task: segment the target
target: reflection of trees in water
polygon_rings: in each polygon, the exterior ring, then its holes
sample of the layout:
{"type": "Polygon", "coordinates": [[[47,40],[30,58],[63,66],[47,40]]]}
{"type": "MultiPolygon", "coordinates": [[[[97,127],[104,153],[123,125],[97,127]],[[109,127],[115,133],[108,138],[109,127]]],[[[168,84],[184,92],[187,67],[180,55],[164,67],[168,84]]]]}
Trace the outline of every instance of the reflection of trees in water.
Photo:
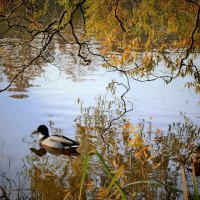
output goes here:
{"type": "MultiPolygon", "coordinates": [[[[197,93],[199,90],[199,71],[198,64],[195,59],[199,52],[199,20],[200,6],[198,2],[194,1],[183,1],[175,3],[171,0],[165,3],[161,0],[157,2],[151,1],[146,2],[141,1],[137,2],[124,1],[110,2],[80,1],[75,2],[53,1],[44,0],[31,2],[27,1],[19,1],[6,3],[2,1],[0,20],[1,52],[10,48],[16,48],[15,65],[20,66],[17,72],[13,67],[14,74],[7,80],[12,84],[18,76],[26,72],[28,68],[39,63],[52,63],[56,57],[55,49],[59,49],[60,53],[67,55],[72,55],[72,59],[71,63],[77,63],[82,65],[90,65],[92,56],[99,57],[112,69],[127,74],[134,79],[141,81],[148,81],[162,78],[167,84],[178,77],[192,76],[193,80],[188,86],[195,86],[197,93]],[[94,47],[94,40],[98,41],[98,47],[94,47]],[[58,48],[54,48],[59,40],[58,48]],[[158,66],[162,66],[162,70],[158,66]]],[[[2,57],[4,61],[8,55],[2,53],[2,57]]],[[[15,51],[7,51],[12,56],[15,51]]],[[[40,71],[43,64],[39,64],[40,71]]],[[[6,87],[0,91],[8,88],[6,87]]]]}
{"type": "Polygon", "coordinates": [[[62,200],[65,195],[65,191],[74,187],[73,180],[74,179],[81,178],[76,174],[76,170],[72,169],[71,163],[76,162],[76,158],[74,159],[69,158],[71,157],[64,156],[66,157],[60,156],[53,156],[49,154],[44,155],[46,156],[39,157],[32,153],[25,158],[24,162],[24,166],[23,172],[25,173],[26,177],[28,172],[28,177],[30,181],[30,188],[32,191],[32,197],[38,197],[39,199],[43,197],[46,199],[61,198],[62,200]]]}
{"type": "MultiPolygon", "coordinates": [[[[153,126],[152,122],[141,121],[135,128],[139,127],[140,133],[144,141],[144,147],[148,145],[152,147],[147,151],[147,154],[152,155],[152,158],[143,156],[139,160],[136,156],[138,149],[130,145],[130,139],[136,134],[129,133],[122,127],[129,122],[125,113],[119,120],[118,117],[124,112],[124,105],[122,99],[116,96],[116,88],[111,84],[108,88],[107,94],[104,96],[98,96],[96,106],[85,107],[84,102],[79,99],[77,100],[80,105],[81,114],[75,119],[76,136],[81,145],[78,149],[81,155],[77,159],[76,161],[71,163],[71,167],[72,171],[75,170],[78,176],[74,183],[77,187],[77,191],[73,194],[78,196],[78,192],[80,180],[83,170],[84,165],[83,160],[84,156],[92,150],[97,151],[101,154],[112,171],[118,170],[120,166],[124,165],[124,171],[120,179],[121,186],[126,186],[126,184],[143,181],[147,181],[151,180],[156,181],[157,185],[145,184],[135,184],[126,188],[128,195],[137,194],[138,198],[146,197],[147,199],[164,198],[176,198],[181,195],[181,179],[180,163],[186,166],[186,169],[191,168],[191,162],[189,158],[191,154],[190,147],[199,144],[199,134],[200,128],[191,122],[187,117],[183,116],[183,122],[174,123],[170,125],[167,131],[156,130],[153,126]],[[108,126],[109,128],[104,135],[106,141],[109,146],[109,153],[107,147],[107,146],[102,139],[101,135],[108,126]],[[165,185],[170,186],[178,187],[180,190],[170,189],[165,185]],[[116,118],[118,120],[114,121],[112,120],[116,118]],[[112,122],[110,127],[111,120],[112,122]]],[[[109,182],[109,178],[107,177],[103,167],[99,163],[98,159],[93,156],[90,161],[86,188],[85,193],[90,195],[94,198],[98,194],[97,191],[108,186],[109,182]]],[[[52,130],[59,131],[59,129],[54,127],[53,119],[50,123],[52,130]]],[[[190,170],[187,170],[187,174],[188,180],[191,180],[191,174],[190,170]]]]}
{"type": "Polygon", "coordinates": [[[20,41],[17,41],[17,43],[8,48],[10,46],[5,46],[0,47],[5,50],[4,51],[1,61],[1,63],[3,70],[3,74],[0,75],[5,78],[7,82],[12,82],[13,87],[15,87],[10,90],[15,90],[19,92],[24,91],[25,89],[33,86],[30,82],[35,79],[35,78],[40,76],[43,75],[43,67],[45,63],[52,62],[53,60],[54,49],[53,48],[53,44],[49,44],[48,48],[47,48],[46,52],[42,52],[42,50],[40,50],[44,47],[38,44],[36,44],[41,42],[42,38],[38,37],[31,41],[33,42],[28,43],[20,41]],[[17,77],[16,76],[15,78],[16,74],[20,74],[17,77]]]}
{"type": "MultiPolygon", "coordinates": [[[[76,133],[81,145],[78,149],[80,155],[75,158],[63,155],[56,156],[48,153],[40,157],[33,152],[27,155],[23,160],[23,164],[20,171],[17,174],[19,182],[10,178],[9,169],[9,165],[6,165],[5,170],[1,170],[1,196],[11,198],[16,195],[23,199],[44,198],[51,199],[68,197],[69,199],[78,198],[80,186],[80,182],[83,171],[84,165],[83,161],[86,154],[92,150],[98,151],[103,157],[113,174],[120,166],[124,165],[124,170],[120,177],[119,181],[121,185],[125,190],[131,199],[134,194],[136,199],[146,198],[147,199],[168,199],[166,198],[175,199],[182,194],[169,186],[178,187],[181,191],[181,178],[180,163],[184,164],[188,170],[186,172],[189,186],[192,192],[192,187],[190,167],[189,158],[191,154],[190,147],[199,144],[199,136],[200,128],[194,124],[187,118],[183,116],[183,122],[172,123],[167,131],[159,131],[154,128],[152,122],[141,121],[135,128],[134,135],[125,129],[119,128],[128,120],[124,117],[120,124],[114,124],[108,134],[106,134],[106,138],[110,146],[110,152],[106,152],[106,147],[99,134],[102,129],[109,121],[109,116],[114,116],[115,110],[105,117],[102,105],[106,110],[101,98],[99,98],[98,106],[89,109],[82,107],[82,113],[76,120],[76,133]],[[144,145],[151,145],[148,154],[154,156],[150,159],[144,156],[140,157],[136,156],[138,149],[130,144],[130,140],[136,133],[138,129],[144,140],[144,145]],[[158,162],[160,164],[155,167],[158,162]],[[152,183],[156,180],[156,184],[152,183]],[[148,181],[151,180],[152,184],[148,181]]],[[[109,185],[110,181],[105,172],[103,167],[95,156],[92,156],[89,163],[89,167],[87,173],[86,185],[84,193],[84,199],[92,198],[96,198],[101,190],[109,185]]],[[[37,143],[32,143],[32,147],[37,148],[37,143]]],[[[50,125],[53,127],[57,130],[54,125],[50,125]]]]}
{"type": "MultiPolygon", "coordinates": [[[[90,66],[87,70],[80,67],[80,59],[77,55],[79,51],[79,46],[74,39],[70,26],[66,25],[57,33],[52,26],[54,24],[51,20],[59,17],[59,13],[63,7],[57,3],[49,2],[45,1],[44,5],[38,2],[34,4],[23,2],[17,6],[15,16],[8,22],[14,24],[6,30],[2,29],[0,33],[1,38],[0,45],[1,70],[0,79],[8,83],[8,89],[11,85],[15,88],[11,88],[11,90],[15,90],[21,92],[26,89],[33,86],[30,82],[37,77],[46,76],[45,71],[46,71],[45,66],[50,64],[56,67],[62,73],[66,73],[67,77],[75,81],[82,81],[86,75],[94,70],[94,66],[90,66]],[[39,27],[33,27],[34,23],[32,17],[34,15],[38,18],[35,22],[39,27]],[[44,23],[51,23],[43,30],[39,30],[40,26],[44,26],[44,23]],[[42,11],[46,6],[54,11],[48,12],[42,11]],[[38,10],[34,10],[36,6],[38,10]],[[27,16],[25,15],[28,10],[27,16]]],[[[80,19],[80,13],[74,16],[74,28],[78,28],[77,34],[83,33],[83,24],[80,19]]],[[[6,20],[0,20],[0,26],[5,27],[8,25],[6,20]]],[[[14,6],[10,4],[11,11],[14,6]]],[[[9,6],[6,3],[5,6],[9,6]]]]}
{"type": "MultiPolygon", "coordinates": [[[[140,159],[136,159],[129,154],[133,153],[135,156],[135,150],[137,153],[137,148],[133,148],[130,152],[130,150],[126,151],[129,155],[128,157],[132,160],[128,165],[132,168],[128,170],[133,172],[135,176],[129,176],[129,182],[134,182],[140,180],[155,180],[163,184],[161,188],[153,187],[150,185],[146,186],[146,190],[152,195],[151,198],[155,199],[157,197],[167,199],[170,195],[172,199],[182,194],[165,186],[174,186],[181,190],[182,190],[181,171],[181,164],[185,165],[186,169],[190,167],[191,170],[191,160],[190,160],[192,152],[190,148],[199,144],[199,134],[200,128],[196,125],[191,122],[186,116],[182,122],[175,122],[169,126],[168,131],[153,130],[152,126],[152,122],[144,123],[143,121],[140,126],[142,136],[145,140],[147,145],[151,145],[150,152],[152,152],[152,159],[148,159],[151,157],[145,157],[143,154],[140,159]],[[137,169],[141,169],[141,171],[138,173],[137,169]],[[159,164],[157,168],[154,167],[159,164]],[[143,167],[143,173],[141,173],[142,169],[143,167]],[[145,158],[147,160],[144,162],[145,158]],[[157,190],[156,194],[154,192],[157,190]],[[144,165],[144,167],[140,166],[144,165]]],[[[191,172],[188,170],[186,170],[190,191],[193,188],[191,180],[191,172]]],[[[140,192],[142,187],[135,187],[138,188],[140,192]]]]}
{"type": "MultiPolygon", "coordinates": [[[[0,80],[7,80],[10,84],[0,91],[1,92],[13,85],[12,91],[16,90],[21,92],[32,86],[31,81],[40,76],[45,75],[45,65],[50,63],[68,74],[73,80],[80,81],[87,75],[85,69],[80,71],[79,64],[84,65],[90,64],[90,56],[96,56],[104,61],[110,68],[122,73],[128,80],[128,75],[134,79],[140,77],[139,81],[148,81],[161,78],[168,83],[179,76],[191,75],[193,79],[192,85],[199,91],[199,70],[195,62],[195,56],[198,56],[199,22],[200,5],[195,1],[185,1],[181,2],[170,1],[166,4],[162,1],[144,1],[132,2],[128,1],[127,5],[122,1],[103,3],[90,1],[86,6],[85,1],[63,3],[64,1],[14,1],[1,1],[0,34],[2,38],[0,46],[1,60],[1,75],[0,80]],[[93,52],[92,43],[93,38],[98,39],[99,45],[93,52]],[[165,65],[162,73],[154,73],[158,65],[165,65]],[[83,34],[83,27],[79,19],[81,15],[88,35],[83,34]],[[162,20],[163,26],[159,27],[162,20]],[[91,41],[86,41],[85,36],[91,41]],[[64,62],[60,63],[62,57],[64,62]],[[69,56],[73,60],[68,60],[69,56]],[[95,53],[97,48],[99,52],[95,53]]],[[[166,135],[157,136],[157,143],[153,141],[152,131],[145,130],[142,122],[140,133],[143,138],[153,144],[157,154],[152,159],[148,160],[144,157],[136,158],[137,149],[129,145],[130,135],[121,128],[127,120],[125,115],[114,121],[126,110],[125,103],[115,99],[108,101],[100,96],[96,106],[85,108],[81,105],[81,115],[77,117],[75,126],[77,135],[81,142],[80,151],[84,156],[91,150],[98,150],[104,157],[111,169],[115,170],[124,163],[126,169],[121,182],[128,183],[149,179],[158,179],[163,183],[177,184],[178,163],[187,164],[189,147],[194,143],[199,134],[199,128],[186,119],[183,124],[176,123],[170,126],[166,135]],[[102,141],[101,135],[108,126],[104,135],[109,146],[110,154],[106,150],[106,146],[102,141]],[[158,167],[153,170],[152,163],[160,163],[158,167]],[[149,134],[149,140],[145,137],[149,134]]],[[[49,195],[46,191],[45,182],[51,189],[53,185],[57,189],[52,191],[51,196],[63,189],[64,183],[68,189],[77,188],[73,191],[76,197],[83,166],[83,155],[66,165],[65,159],[48,155],[40,158],[34,154],[30,154],[25,158],[22,177],[30,176],[33,195],[49,195]],[[72,175],[74,171],[77,175],[75,179],[72,175]],[[65,178],[60,179],[64,173],[65,178]],[[70,172],[66,176],[66,171],[70,172]]],[[[93,187],[88,187],[86,191],[90,194],[102,187],[106,187],[108,183],[103,169],[99,170],[99,163],[93,156],[88,173],[88,179],[93,187]]],[[[144,196],[151,199],[157,196],[169,198],[176,194],[169,194],[167,189],[162,189],[147,185],[137,186],[128,188],[126,192],[135,193],[140,197],[144,196]]],[[[24,95],[13,96],[21,99],[24,95]]]]}
{"type": "MultiPolygon", "coordinates": [[[[81,114],[76,118],[75,123],[76,130],[78,136],[84,138],[80,141],[87,141],[87,139],[92,140],[98,145],[99,144],[105,145],[106,144],[111,147],[118,146],[120,134],[122,127],[126,120],[126,115],[128,111],[124,105],[125,101],[124,101],[123,97],[119,98],[117,97],[115,84],[113,82],[107,86],[107,92],[105,96],[100,96],[97,98],[97,102],[95,106],[84,107],[84,102],[81,101],[79,97],[78,102],[80,105],[81,114]],[[104,140],[104,135],[108,136],[104,140]]],[[[106,151],[106,146],[104,146],[104,150],[102,151],[106,151]]],[[[115,153],[115,150],[113,148],[112,153],[115,153]]],[[[126,92],[122,94],[125,95],[126,92]]],[[[126,89],[125,91],[127,91],[127,87],[126,89]]],[[[87,142],[85,143],[87,146],[87,142]]]]}
{"type": "Polygon", "coordinates": [[[22,92],[26,92],[28,88],[33,87],[37,87],[31,83],[38,77],[42,77],[46,78],[46,72],[48,66],[54,66],[55,70],[59,70],[59,73],[76,82],[80,82],[84,80],[86,76],[96,70],[94,65],[91,65],[86,68],[81,67],[80,60],[77,56],[75,52],[77,52],[78,48],[76,44],[67,44],[72,41],[66,41],[61,38],[57,37],[56,40],[52,41],[47,45],[44,51],[44,46],[40,44],[47,36],[42,34],[37,37],[30,43],[23,43],[18,40],[16,45],[4,46],[0,47],[3,52],[1,56],[1,60],[0,62],[2,66],[1,68],[0,79],[4,82],[12,83],[12,87],[8,91],[22,92]]]}
{"type": "MultiPolygon", "coordinates": [[[[115,122],[114,122],[105,135],[106,140],[109,145],[109,153],[107,150],[107,145],[102,141],[101,134],[109,124],[110,121],[120,115],[123,111],[123,103],[119,99],[109,100],[104,97],[100,96],[97,102],[97,106],[84,107],[84,103],[79,100],[78,101],[81,107],[81,115],[77,117],[75,126],[77,135],[81,144],[80,151],[86,154],[92,150],[97,150],[103,157],[112,171],[118,170],[120,166],[124,165],[125,167],[123,175],[121,175],[121,182],[122,186],[130,185],[126,190],[130,196],[135,193],[138,198],[144,197],[148,199],[165,198],[176,198],[182,194],[181,179],[181,166],[184,165],[186,169],[186,173],[190,190],[190,196],[192,196],[191,163],[191,157],[192,153],[191,148],[200,144],[199,137],[200,128],[187,118],[188,117],[183,116],[183,122],[175,122],[169,126],[168,130],[164,131],[153,128],[153,125],[151,121],[147,122],[143,121],[134,127],[132,128],[138,130],[141,137],[144,144],[138,147],[131,144],[131,141],[138,132],[136,130],[132,133],[128,132],[122,128],[128,121],[125,115],[115,122]],[[155,185],[149,182],[150,181],[156,181],[155,185]],[[135,182],[139,184],[129,184],[135,182]],[[170,185],[176,188],[170,188],[170,185]],[[145,184],[145,180],[149,183],[145,184]]],[[[109,183],[108,179],[102,181],[102,177],[106,176],[102,166],[101,172],[97,172],[94,163],[95,157],[92,157],[88,172],[89,177],[97,177],[101,186],[93,184],[93,191],[95,190],[99,191],[100,187],[105,188],[109,183]]],[[[93,179],[88,179],[93,182],[93,179]]]]}
{"type": "Polygon", "coordinates": [[[11,172],[12,164],[12,158],[8,157],[9,156],[4,155],[3,151],[3,141],[1,141],[2,143],[1,143],[0,162],[0,199],[5,200],[13,199],[17,199],[17,197],[21,199],[30,199],[31,190],[28,188],[24,181],[26,180],[26,178],[22,180],[18,177],[18,180],[16,180],[11,172]]]}

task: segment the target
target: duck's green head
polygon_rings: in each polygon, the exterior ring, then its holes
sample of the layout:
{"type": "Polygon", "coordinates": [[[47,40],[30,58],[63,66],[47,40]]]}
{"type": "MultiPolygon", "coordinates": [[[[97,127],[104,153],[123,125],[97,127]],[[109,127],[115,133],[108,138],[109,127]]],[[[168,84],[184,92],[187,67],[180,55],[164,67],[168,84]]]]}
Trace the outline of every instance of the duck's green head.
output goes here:
{"type": "Polygon", "coordinates": [[[38,129],[31,134],[40,133],[45,137],[49,137],[49,133],[48,129],[45,125],[41,125],[37,128],[38,129]]]}

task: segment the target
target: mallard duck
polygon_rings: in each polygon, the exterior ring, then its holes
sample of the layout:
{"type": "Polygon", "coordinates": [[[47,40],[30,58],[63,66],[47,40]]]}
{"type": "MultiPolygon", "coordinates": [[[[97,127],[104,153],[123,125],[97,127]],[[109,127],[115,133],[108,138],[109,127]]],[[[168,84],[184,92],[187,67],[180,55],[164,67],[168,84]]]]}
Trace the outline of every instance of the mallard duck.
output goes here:
{"type": "Polygon", "coordinates": [[[40,143],[41,146],[46,147],[60,149],[68,149],[77,148],[80,144],[77,142],[71,139],[61,135],[55,135],[49,136],[49,132],[48,128],[44,125],[41,125],[37,128],[38,129],[31,134],[39,133],[42,134],[43,137],[41,138],[40,143]]]}

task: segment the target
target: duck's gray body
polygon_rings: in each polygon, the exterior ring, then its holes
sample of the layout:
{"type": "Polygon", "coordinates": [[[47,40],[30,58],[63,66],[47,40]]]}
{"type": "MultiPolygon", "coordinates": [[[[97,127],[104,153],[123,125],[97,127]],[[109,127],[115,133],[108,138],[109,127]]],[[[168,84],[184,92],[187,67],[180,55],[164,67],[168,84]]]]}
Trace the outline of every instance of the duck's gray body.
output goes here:
{"type": "Polygon", "coordinates": [[[40,144],[46,146],[53,148],[61,149],[65,149],[76,148],[79,146],[79,143],[68,138],[64,136],[58,135],[54,135],[50,136],[41,140],[40,144]]]}

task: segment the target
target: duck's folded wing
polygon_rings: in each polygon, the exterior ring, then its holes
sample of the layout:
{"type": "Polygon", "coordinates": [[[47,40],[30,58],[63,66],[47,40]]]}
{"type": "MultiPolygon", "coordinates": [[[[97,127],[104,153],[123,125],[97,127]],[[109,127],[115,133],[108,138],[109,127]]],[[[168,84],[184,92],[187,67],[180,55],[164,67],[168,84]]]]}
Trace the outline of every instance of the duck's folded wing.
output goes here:
{"type": "Polygon", "coordinates": [[[50,137],[52,141],[59,142],[63,144],[64,145],[74,146],[75,145],[79,145],[79,143],[71,139],[61,135],[53,135],[50,137]]]}

